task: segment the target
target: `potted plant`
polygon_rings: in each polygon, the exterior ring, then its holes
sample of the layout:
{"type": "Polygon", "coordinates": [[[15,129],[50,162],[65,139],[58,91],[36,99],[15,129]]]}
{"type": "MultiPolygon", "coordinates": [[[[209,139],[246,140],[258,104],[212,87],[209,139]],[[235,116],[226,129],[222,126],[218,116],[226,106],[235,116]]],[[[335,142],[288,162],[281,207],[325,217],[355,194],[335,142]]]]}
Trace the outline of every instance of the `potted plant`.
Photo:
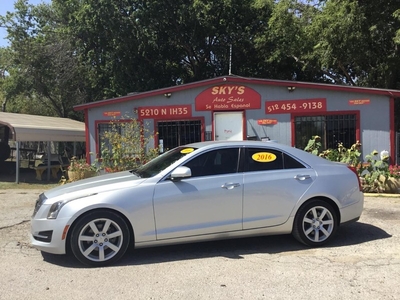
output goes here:
{"type": "Polygon", "coordinates": [[[76,157],[72,157],[70,164],[68,168],[68,177],[69,181],[75,181],[86,178],[92,177],[97,175],[97,170],[95,166],[88,163],[87,163],[85,159],[79,159],[76,157]]]}

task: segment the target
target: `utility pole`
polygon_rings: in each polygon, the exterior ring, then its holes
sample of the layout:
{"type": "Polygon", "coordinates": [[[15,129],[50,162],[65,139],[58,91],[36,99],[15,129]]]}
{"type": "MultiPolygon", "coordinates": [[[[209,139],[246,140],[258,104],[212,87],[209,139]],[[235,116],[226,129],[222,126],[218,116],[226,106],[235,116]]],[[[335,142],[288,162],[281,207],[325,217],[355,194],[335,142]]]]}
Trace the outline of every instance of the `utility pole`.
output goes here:
{"type": "Polygon", "coordinates": [[[232,75],[232,44],[230,44],[229,60],[229,71],[228,75],[232,75]]]}

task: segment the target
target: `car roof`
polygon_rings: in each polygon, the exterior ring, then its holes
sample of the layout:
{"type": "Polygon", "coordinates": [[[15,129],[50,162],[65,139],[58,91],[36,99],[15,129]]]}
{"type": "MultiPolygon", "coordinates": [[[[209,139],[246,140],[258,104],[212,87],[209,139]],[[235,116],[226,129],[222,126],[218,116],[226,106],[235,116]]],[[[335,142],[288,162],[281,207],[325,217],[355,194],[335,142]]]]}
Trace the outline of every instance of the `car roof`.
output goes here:
{"type": "Polygon", "coordinates": [[[237,147],[266,147],[266,146],[277,149],[283,150],[289,152],[294,151],[292,150],[297,148],[278,143],[274,141],[260,141],[246,140],[244,141],[210,141],[198,142],[185,145],[182,146],[185,147],[202,148],[206,148],[225,147],[223,146],[230,147],[232,146],[237,147]]]}
{"type": "Polygon", "coordinates": [[[275,143],[277,142],[269,141],[254,141],[247,140],[243,141],[210,141],[198,142],[185,145],[183,146],[192,146],[190,147],[200,148],[210,146],[243,146],[241,147],[250,146],[265,146],[266,143],[275,143]]]}

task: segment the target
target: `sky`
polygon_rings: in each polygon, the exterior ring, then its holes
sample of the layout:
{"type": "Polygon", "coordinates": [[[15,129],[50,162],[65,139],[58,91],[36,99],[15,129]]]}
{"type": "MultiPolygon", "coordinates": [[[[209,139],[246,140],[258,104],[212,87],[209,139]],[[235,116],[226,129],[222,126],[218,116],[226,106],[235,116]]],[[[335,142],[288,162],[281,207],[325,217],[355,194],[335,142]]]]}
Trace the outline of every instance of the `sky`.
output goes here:
{"type": "MultiPolygon", "coordinates": [[[[1,0],[0,9],[0,15],[6,15],[7,11],[11,11],[10,12],[14,11],[14,5],[15,1],[13,0],[1,0]]],[[[7,46],[8,42],[5,38],[6,38],[7,34],[6,28],[0,27],[0,47],[4,47],[7,46]]],[[[28,3],[31,4],[36,5],[43,2],[45,3],[49,3],[52,1],[50,0],[28,0],[28,3]]]]}

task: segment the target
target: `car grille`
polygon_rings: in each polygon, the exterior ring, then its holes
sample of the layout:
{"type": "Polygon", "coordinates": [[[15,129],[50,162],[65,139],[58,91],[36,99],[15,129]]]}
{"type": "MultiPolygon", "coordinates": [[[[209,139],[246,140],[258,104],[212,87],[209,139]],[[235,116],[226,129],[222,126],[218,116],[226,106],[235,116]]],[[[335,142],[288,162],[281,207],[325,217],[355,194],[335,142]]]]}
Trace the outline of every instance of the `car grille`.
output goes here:
{"type": "Polygon", "coordinates": [[[33,213],[32,218],[35,217],[36,214],[44,202],[47,198],[43,193],[41,194],[40,194],[38,199],[37,200],[35,204],[34,212],[33,213]]]}

